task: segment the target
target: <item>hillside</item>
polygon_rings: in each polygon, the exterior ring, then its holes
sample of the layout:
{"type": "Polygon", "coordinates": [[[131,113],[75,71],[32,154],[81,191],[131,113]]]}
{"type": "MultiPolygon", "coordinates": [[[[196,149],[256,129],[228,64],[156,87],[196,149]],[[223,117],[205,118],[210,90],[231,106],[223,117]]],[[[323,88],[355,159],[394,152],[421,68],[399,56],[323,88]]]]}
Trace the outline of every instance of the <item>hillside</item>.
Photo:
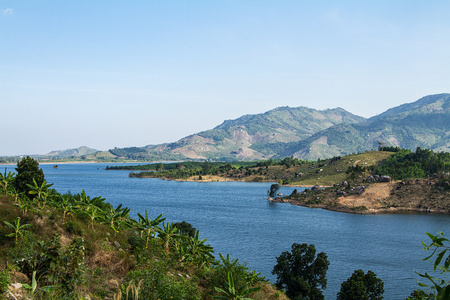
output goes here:
{"type": "Polygon", "coordinates": [[[79,157],[91,154],[97,153],[99,151],[98,150],[84,146],[81,147],[73,149],[61,150],[52,151],[44,156],[55,157],[61,157],[59,158],[68,157],[79,157]]]}
{"type": "Polygon", "coordinates": [[[60,194],[45,181],[43,172],[39,171],[37,162],[28,157],[18,163],[17,174],[0,174],[0,299],[162,299],[210,299],[222,293],[215,288],[226,288],[227,277],[232,276],[237,287],[254,287],[250,295],[251,299],[287,299],[283,292],[278,290],[258,273],[251,271],[236,258],[219,254],[220,261],[213,256],[214,250],[190,223],[167,223],[162,215],[149,217],[147,211],[138,213],[136,219],[130,218],[130,209],[121,205],[113,207],[100,196],[91,198],[83,191],[79,194],[60,194]],[[30,184],[24,190],[21,183],[33,180],[34,186],[30,184]]]}
{"type": "Polygon", "coordinates": [[[331,127],[313,135],[306,139],[289,145],[281,152],[279,156],[293,156],[305,159],[316,159],[361,152],[372,149],[377,149],[381,143],[387,146],[395,146],[414,150],[418,147],[427,148],[437,151],[450,151],[450,94],[440,94],[424,97],[413,103],[403,105],[389,110],[384,113],[357,124],[342,124],[331,127]]]}
{"type": "Polygon", "coordinates": [[[251,160],[269,158],[278,154],[280,145],[301,141],[322,130],[338,124],[347,124],[360,122],[366,119],[350,113],[341,108],[331,109],[321,111],[304,107],[293,108],[287,107],[280,107],[262,114],[246,115],[234,120],[228,120],[213,129],[189,136],[173,143],[147,147],[150,156],[169,155],[181,158],[196,159],[229,160],[251,160]]]}

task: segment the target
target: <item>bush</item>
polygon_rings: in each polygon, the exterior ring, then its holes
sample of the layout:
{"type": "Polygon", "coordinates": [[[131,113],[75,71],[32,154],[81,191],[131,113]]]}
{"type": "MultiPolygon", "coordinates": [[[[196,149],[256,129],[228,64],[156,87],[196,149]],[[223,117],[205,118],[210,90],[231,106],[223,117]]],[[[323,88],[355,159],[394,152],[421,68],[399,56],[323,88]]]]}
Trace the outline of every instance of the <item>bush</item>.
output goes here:
{"type": "Polygon", "coordinates": [[[8,289],[8,285],[11,283],[10,280],[9,273],[7,269],[0,271],[0,297],[6,293],[8,289]]]}
{"type": "Polygon", "coordinates": [[[163,300],[168,299],[189,299],[187,300],[201,299],[201,297],[198,286],[192,282],[175,274],[168,273],[168,269],[167,262],[163,260],[154,260],[143,268],[129,272],[126,278],[127,283],[123,285],[122,293],[126,294],[126,287],[132,284],[139,285],[135,283],[140,282],[140,287],[138,291],[139,299],[143,299],[154,300],[159,299],[163,300]]]}

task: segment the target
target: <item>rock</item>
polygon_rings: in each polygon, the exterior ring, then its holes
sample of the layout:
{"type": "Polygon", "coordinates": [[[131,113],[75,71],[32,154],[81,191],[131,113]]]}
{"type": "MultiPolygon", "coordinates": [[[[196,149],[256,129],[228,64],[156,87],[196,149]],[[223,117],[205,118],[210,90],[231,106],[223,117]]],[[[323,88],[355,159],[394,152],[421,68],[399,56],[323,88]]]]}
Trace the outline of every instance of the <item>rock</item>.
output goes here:
{"type": "Polygon", "coordinates": [[[364,193],[365,189],[365,187],[363,186],[358,186],[357,189],[357,194],[360,195],[363,193],[364,193]]]}
{"type": "Polygon", "coordinates": [[[320,190],[320,186],[318,185],[316,185],[312,187],[311,190],[312,191],[320,190]]]}
{"type": "Polygon", "coordinates": [[[336,194],[340,196],[343,196],[347,194],[343,191],[337,191],[337,193],[336,194]]]}
{"type": "Polygon", "coordinates": [[[383,174],[380,178],[380,182],[390,182],[392,180],[390,176],[384,175],[383,174]]]}
{"type": "Polygon", "coordinates": [[[348,182],[346,181],[345,181],[340,184],[343,186],[348,186],[348,182]]]}
{"type": "Polygon", "coordinates": [[[374,182],[375,180],[374,176],[370,175],[366,180],[366,182],[374,182]]]}
{"type": "Polygon", "coordinates": [[[269,201],[273,201],[274,199],[270,197],[268,197],[267,200],[269,201]]]}
{"type": "Polygon", "coordinates": [[[380,175],[374,175],[374,177],[376,181],[380,181],[380,175]]]}
{"type": "Polygon", "coordinates": [[[23,273],[16,271],[10,273],[11,280],[14,281],[25,283],[26,283],[30,284],[31,282],[27,275],[26,275],[23,273]]]}

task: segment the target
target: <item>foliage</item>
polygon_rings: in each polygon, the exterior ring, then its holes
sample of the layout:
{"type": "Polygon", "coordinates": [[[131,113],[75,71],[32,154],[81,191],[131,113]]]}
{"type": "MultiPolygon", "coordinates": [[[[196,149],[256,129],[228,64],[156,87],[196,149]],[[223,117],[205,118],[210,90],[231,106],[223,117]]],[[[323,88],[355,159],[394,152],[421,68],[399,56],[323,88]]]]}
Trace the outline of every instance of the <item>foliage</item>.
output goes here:
{"type": "Polygon", "coordinates": [[[21,225],[20,222],[21,218],[19,217],[17,217],[13,223],[12,225],[9,221],[4,221],[4,224],[8,226],[10,228],[14,230],[14,233],[12,233],[5,236],[11,237],[15,237],[15,242],[17,245],[18,237],[23,235],[26,230],[24,229],[27,228],[31,226],[31,224],[27,224],[21,225]]]}
{"type": "Polygon", "coordinates": [[[139,219],[138,222],[134,222],[135,227],[140,231],[142,238],[143,233],[145,233],[146,243],[146,248],[148,248],[149,241],[152,236],[153,236],[155,232],[155,228],[167,218],[162,218],[162,214],[161,214],[154,219],[149,218],[148,215],[147,210],[145,210],[145,217],[143,216],[139,213],[137,214],[139,219]]]}
{"type": "Polygon", "coordinates": [[[273,184],[269,187],[271,188],[267,191],[269,197],[275,197],[276,195],[276,194],[280,188],[280,185],[278,184],[273,184]]]}
{"type": "Polygon", "coordinates": [[[244,286],[237,288],[235,287],[233,278],[231,272],[228,272],[228,281],[224,283],[225,287],[224,289],[216,287],[215,288],[216,291],[222,294],[223,295],[218,296],[214,296],[213,299],[221,299],[228,300],[226,299],[236,300],[240,299],[245,300],[249,300],[252,298],[246,298],[244,297],[248,295],[257,292],[262,288],[260,287],[248,288],[248,287],[244,285],[244,286]]]}
{"type": "MultiPolygon", "coordinates": [[[[241,264],[237,258],[230,259],[229,255],[224,256],[219,252],[220,263],[214,267],[211,271],[208,282],[208,286],[215,287],[222,286],[224,282],[227,282],[228,278],[228,273],[231,273],[233,276],[233,281],[235,286],[246,286],[251,285],[255,283],[260,280],[259,275],[249,271],[245,264],[241,264]]],[[[215,289],[211,291],[213,293],[215,289]]]]}
{"type": "Polygon", "coordinates": [[[383,299],[384,288],[384,284],[382,280],[376,277],[376,274],[370,270],[365,274],[363,270],[355,270],[349,279],[341,284],[341,289],[337,296],[337,300],[379,300],[383,299]]]}
{"type": "Polygon", "coordinates": [[[444,152],[435,153],[428,149],[421,149],[419,146],[414,153],[409,150],[404,149],[395,153],[391,156],[378,168],[377,173],[384,175],[388,175],[397,180],[409,178],[423,178],[439,172],[450,172],[450,153],[444,152]]]}
{"type": "Polygon", "coordinates": [[[422,243],[425,251],[433,251],[430,255],[423,259],[431,261],[433,265],[433,272],[437,274],[433,276],[427,273],[423,274],[419,274],[422,278],[426,278],[430,283],[419,283],[420,286],[428,289],[430,296],[423,298],[410,298],[413,299],[450,299],[450,281],[447,276],[447,273],[450,269],[450,254],[447,253],[450,249],[450,242],[440,230],[436,236],[429,233],[426,233],[431,240],[431,243],[427,245],[423,241],[422,243]],[[433,257],[434,261],[431,260],[433,257]]]}
{"type": "Polygon", "coordinates": [[[197,230],[189,223],[185,221],[180,222],[174,223],[174,226],[178,229],[178,233],[184,235],[191,237],[193,237],[196,233],[197,230]]]}
{"type": "Polygon", "coordinates": [[[3,269],[5,270],[0,270],[0,298],[7,292],[8,288],[8,286],[11,282],[8,269],[3,269]]]}
{"type": "Polygon", "coordinates": [[[7,195],[10,188],[11,182],[12,184],[15,178],[14,174],[10,172],[6,173],[6,167],[5,170],[4,174],[0,173],[0,186],[1,190],[3,190],[4,195],[7,195]]]}
{"type": "MultiPolygon", "coordinates": [[[[41,186],[45,180],[43,170],[39,169],[39,165],[37,161],[28,156],[21,160],[17,163],[16,174],[14,181],[14,186],[18,192],[22,192],[29,196],[30,189],[28,185],[34,185],[33,178],[36,182],[36,186],[41,186]]],[[[33,196],[29,197],[33,199],[33,196]]]]}
{"type": "Polygon", "coordinates": [[[198,287],[196,284],[183,278],[177,277],[169,272],[169,266],[167,261],[163,259],[158,260],[154,260],[142,267],[129,272],[126,279],[128,283],[132,281],[140,282],[139,299],[154,300],[159,299],[163,300],[170,299],[201,299],[198,287]]]}
{"type": "Polygon", "coordinates": [[[314,245],[301,244],[293,243],[291,252],[285,251],[277,258],[277,263],[274,267],[272,274],[277,275],[276,286],[280,289],[286,289],[286,295],[293,299],[324,299],[321,289],[325,289],[327,284],[326,274],[329,264],[326,253],[322,252],[316,256],[316,250],[314,245]]]}

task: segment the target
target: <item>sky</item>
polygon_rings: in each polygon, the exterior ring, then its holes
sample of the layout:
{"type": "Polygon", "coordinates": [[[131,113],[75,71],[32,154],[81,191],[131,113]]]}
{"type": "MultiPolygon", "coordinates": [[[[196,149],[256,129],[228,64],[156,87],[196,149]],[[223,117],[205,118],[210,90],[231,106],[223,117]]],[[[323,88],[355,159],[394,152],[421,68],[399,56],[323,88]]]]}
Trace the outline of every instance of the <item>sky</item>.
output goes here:
{"type": "Polygon", "coordinates": [[[39,154],[85,146],[100,150],[172,142],[189,135],[213,128],[228,119],[235,119],[243,115],[261,113],[282,106],[322,109],[341,107],[354,114],[369,118],[392,107],[417,100],[426,95],[450,92],[450,1],[381,0],[377,1],[263,1],[240,0],[190,1],[102,1],[40,0],[8,1],[0,0],[0,156],[39,154]]]}

